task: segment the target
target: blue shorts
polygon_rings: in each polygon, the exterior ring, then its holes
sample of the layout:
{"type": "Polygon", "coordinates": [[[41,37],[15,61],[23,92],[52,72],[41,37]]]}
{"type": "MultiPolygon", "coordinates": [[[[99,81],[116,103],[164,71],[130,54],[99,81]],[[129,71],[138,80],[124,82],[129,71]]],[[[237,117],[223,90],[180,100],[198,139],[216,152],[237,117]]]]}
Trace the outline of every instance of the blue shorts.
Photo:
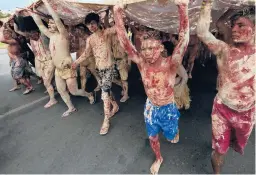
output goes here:
{"type": "Polygon", "coordinates": [[[161,107],[155,106],[147,99],[145,106],[144,112],[144,116],[146,125],[147,133],[149,137],[153,137],[157,135],[158,133],[162,131],[164,136],[169,140],[173,140],[177,134],[178,132],[178,122],[180,115],[175,103],[172,103],[161,107]]]}

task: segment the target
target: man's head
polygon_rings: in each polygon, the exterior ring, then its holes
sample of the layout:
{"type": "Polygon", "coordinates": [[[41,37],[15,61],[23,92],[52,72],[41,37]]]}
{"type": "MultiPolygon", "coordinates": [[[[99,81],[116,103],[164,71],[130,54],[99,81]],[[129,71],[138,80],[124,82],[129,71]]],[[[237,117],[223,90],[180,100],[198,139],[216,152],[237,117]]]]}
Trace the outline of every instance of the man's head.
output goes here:
{"type": "MultiPolygon", "coordinates": [[[[58,29],[56,24],[54,20],[53,19],[49,19],[49,21],[48,25],[49,31],[53,33],[58,32],[58,29]]],[[[63,24],[64,25],[65,25],[63,20],[61,18],[61,20],[63,24]]]]}
{"type": "Polygon", "coordinates": [[[248,8],[250,9],[245,9],[237,13],[231,17],[232,36],[233,41],[236,43],[248,43],[254,38],[255,32],[255,8],[248,8]]]}
{"type": "Polygon", "coordinates": [[[74,30],[74,34],[77,36],[86,35],[84,34],[89,34],[90,32],[87,27],[83,24],[79,24],[75,26],[73,30],[74,30]]]}
{"type": "Polygon", "coordinates": [[[98,14],[94,13],[90,13],[86,16],[85,20],[85,24],[86,26],[90,31],[90,32],[94,33],[95,32],[99,29],[99,25],[100,19],[98,14]]]}
{"type": "Polygon", "coordinates": [[[161,55],[164,50],[164,46],[161,43],[161,41],[154,38],[149,38],[142,41],[141,50],[141,54],[144,59],[146,62],[151,64],[156,62],[160,57],[161,59],[161,55]]]}

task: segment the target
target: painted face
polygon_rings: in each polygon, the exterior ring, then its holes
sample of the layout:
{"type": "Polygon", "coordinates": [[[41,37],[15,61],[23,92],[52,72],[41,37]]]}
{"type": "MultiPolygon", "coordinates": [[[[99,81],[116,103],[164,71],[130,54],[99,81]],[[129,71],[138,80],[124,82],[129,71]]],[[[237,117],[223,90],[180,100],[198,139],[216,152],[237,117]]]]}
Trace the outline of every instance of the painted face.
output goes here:
{"type": "Polygon", "coordinates": [[[91,32],[93,33],[97,31],[98,30],[98,26],[97,22],[93,20],[94,21],[89,22],[91,23],[86,24],[86,26],[90,31],[91,32]]]}
{"type": "Polygon", "coordinates": [[[244,17],[240,17],[235,21],[234,22],[232,26],[232,38],[235,43],[247,43],[251,41],[253,39],[255,26],[249,19],[244,17]]]}
{"type": "Polygon", "coordinates": [[[160,42],[160,41],[153,39],[147,39],[143,41],[142,40],[141,54],[143,58],[144,58],[146,62],[151,63],[151,64],[155,62],[161,57],[161,53],[164,51],[164,47],[163,46],[160,42]]]}
{"type": "Polygon", "coordinates": [[[54,33],[54,32],[58,31],[57,27],[53,19],[50,19],[48,24],[49,30],[49,31],[54,33]]]}
{"type": "Polygon", "coordinates": [[[34,31],[29,34],[29,38],[31,38],[33,40],[37,41],[40,37],[40,36],[39,32],[34,31]]]}
{"type": "Polygon", "coordinates": [[[85,29],[82,27],[75,27],[74,29],[74,33],[76,36],[80,36],[84,34],[85,29]]]}

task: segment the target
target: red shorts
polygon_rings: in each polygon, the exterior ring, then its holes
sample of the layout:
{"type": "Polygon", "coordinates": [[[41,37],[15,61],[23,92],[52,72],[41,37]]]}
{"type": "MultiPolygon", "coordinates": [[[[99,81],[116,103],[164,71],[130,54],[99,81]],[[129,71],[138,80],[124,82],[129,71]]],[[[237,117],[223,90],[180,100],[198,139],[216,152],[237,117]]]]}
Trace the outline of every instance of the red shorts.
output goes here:
{"type": "Polygon", "coordinates": [[[221,103],[221,101],[216,98],[215,98],[212,111],[212,148],[220,154],[225,154],[228,150],[230,145],[233,149],[241,154],[243,154],[243,152],[254,125],[255,108],[253,108],[247,111],[243,112],[238,112],[232,109],[221,103]]]}

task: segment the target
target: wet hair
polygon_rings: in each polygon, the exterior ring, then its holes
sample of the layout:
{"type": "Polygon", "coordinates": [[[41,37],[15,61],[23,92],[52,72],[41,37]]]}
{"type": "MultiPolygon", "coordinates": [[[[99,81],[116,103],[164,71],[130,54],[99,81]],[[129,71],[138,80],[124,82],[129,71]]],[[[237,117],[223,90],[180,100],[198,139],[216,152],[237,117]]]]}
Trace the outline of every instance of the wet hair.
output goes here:
{"type": "Polygon", "coordinates": [[[164,47],[167,52],[167,56],[171,56],[174,50],[175,46],[171,41],[166,41],[162,43],[164,47]]]}
{"type": "Polygon", "coordinates": [[[255,8],[254,6],[250,6],[250,7],[245,8],[242,10],[238,12],[237,13],[230,17],[231,24],[233,27],[234,22],[238,20],[241,16],[242,17],[249,19],[255,26],[255,8]]]}
{"type": "Polygon", "coordinates": [[[98,14],[94,13],[89,13],[85,18],[85,24],[88,24],[92,21],[96,21],[98,24],[100,22],[100,18],[98,14]]]}
{"type": "Polygon", "coordinates": [[[160,32],[159,32],[155,30],[151,30],[147,31],[143,39],[145,40],[150,39],[157,40],[161,40],[160,32]]]}
{"type": "Polygon", "coordinates": [[[4,26],[3,25],[3,23],[0,19],[0,27],[4,26]]]}

